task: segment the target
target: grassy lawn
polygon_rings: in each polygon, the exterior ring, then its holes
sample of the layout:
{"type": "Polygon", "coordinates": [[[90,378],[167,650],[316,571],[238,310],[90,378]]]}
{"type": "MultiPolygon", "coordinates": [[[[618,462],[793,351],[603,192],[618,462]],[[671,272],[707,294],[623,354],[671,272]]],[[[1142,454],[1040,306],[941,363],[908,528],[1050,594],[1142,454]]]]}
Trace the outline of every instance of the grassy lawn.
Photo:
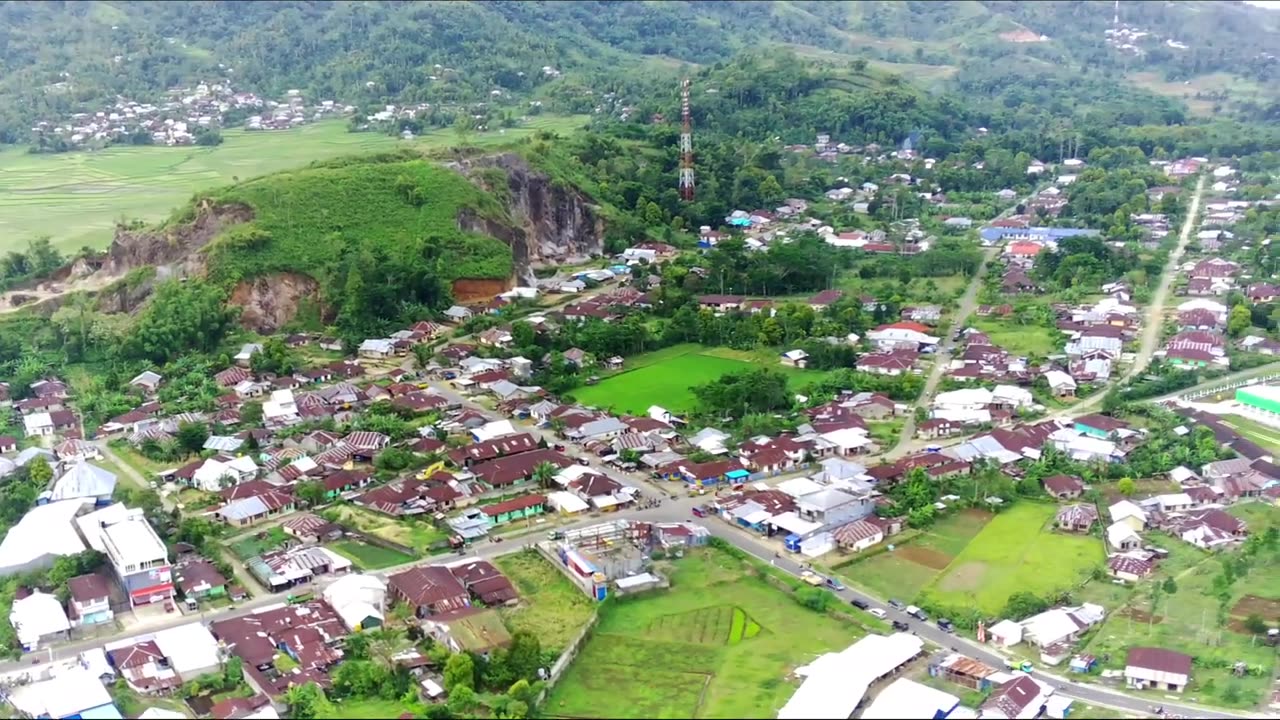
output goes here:
{"type": "Polygon", "coordinates": [[[155,462],[143,456],[126,443],[119,441],[114,441],[109,443],[110,450],[124,463],[149,480],[155,478],[158,473],[162,471],[181,467],[185,462],[167,463],[169,464],[155,462]]]}
{"type": "Polygon", "coordinates": [[[1276,455],[1280,455],[1280,430],[1261,423],[1252,419],[1236,415],[1225,415],[1220,417],[1223,422],[1240,432],[1243,436],[1276,455]]]}
{"type": "Polygon", "coordinates": [[[513,583],[520,593],[521,602],[518,606],[498,608],[510,630],[528,630],[539,637],[545,649],[560,652],[572,639],[596,609],[596,603],[590,599],[541,556],[533,552],[523,552],[495,558],[494,563],[513,583]]]}
{"type": "Polygon", "coordinates": [[[1252,502],[1248,503],[1240,503],[1229,507],[1227,511],[1238,518],[1247,522],[1252,533],[1260,533],[1272,525],[1280,526],[1280,508],[1265,502],[1252,502]]]}
{"type": "Polygon", "coordinates": [[[999,614],[1011,593],[1026,590],[1043,596],[1074,586],[1102,562],[1104,555],[1101,541],[1094,537],[1050,532],[1048,526],[1058,509],[1054,505],[1023,502],[996,516],[955,558],[926,592],[945,605],[976,607],[989,614],[999,614]]]}
{"type": "Polygon", "coordinates": [[[926,532],[885,552],[842,566],[837,573],[849,583],[867,589],[882,597],[910,601],[936,578],[982,529],[991,518],[991,514],[978,510],[967,510],[945,516],[926,532]]]}
{"type": "Polygon", "coordinates": [[[344,539],[327,545],[328,548],[349,559],[361,570],[377,570],[407,563],[413,561],[414,557],[394,550],[354,540],[344,539]]]}
{"type": "Polygon", "coordinates": [[[176,502],[181,505],[186,510],[198,510],[210,507],[221,502],[221,498],[216,494],[210,493],[194,488],[183,488],[178,492],[176,502]]]}
{"type": "Polygon", "coordinates": [[[988,335],[994,345],[1017,355],[1034,356],[1044,356],[1062,351],[1063,345],[1058,331],[1038,325],[1021,325],[1008,321],[974,317],[970,319],[969,325],[988,335]]]}
{"type": "Polygon", "coordinates": [[[824,652],[845,648],[862,634],[855,627],[804,608],[768,582],[750,572],[750,566],[722,552],[708,549],[674,562],[669,568],[673,587],[666,592],[606,603],[592,637],[552,692],[544,709],[548,715],[630,718],[772,717],[796,688],[788,678],[790,671],[824,652]]]}
{"type": "MultiPolygon", "coordinates": [[[[345,120],[334,120],[279,132],[225,131],[223,144],[215,147],[152,147],[118,146],[99,151],[33,155],[17,147],[0,152],[0,237],[4,237],[0,252],[24,247],[28,240],[47,234],[62,251],[74,251],[83,246],[105,247],[111,239],[116,222],[123,219],[157,222],[202,190],[338,156],[388,150],[398,147],[438,148],[456,144],[457,136],[450,128],[433,132],[407,142],[378,133],[348,133],[345,120]]],[[[543,129],[567,134],[585,123],[585,116],[546,116],[534,118],[528,124],[500,133],[476,134],[467,140],[470,145],[492,145],[509,143],[543,129]]]]}
{"type": "Polygon", "coordinates": [[[426,522],[411,520],[400,521],[357,507],[345,505],[332,508],[338,522],[391,542],[411,547],[420,554],[429,554],[438,545],[447,541],[448,533],[426,522]]]}
{"type": "MultiPolygon", "coordinates": [[[[1224,624],[1219,624],[1218,602],[1213,589],[1213,578],[1221,572],[1222,555],[1205,552],[1167,536],[1151,533],[1151,540],[1170,551],[1170,557],[1162,562],[1152,581],[1141,584],[1130,595],[1128,604],[1111,608],[1107,619],[1089,642],[1087,652],[1111,659],[1104,666],[1122,668],[1127,647],[1156,646],[1187,653],[1197,659],[1191,685],[1185,695],[1204,703],[1252,709],[1266,697],[1274,668],[1275,653],[1247,631],[1240,621],[1255,611],[1273,626],[1280,613],[1280,576],[1275,571],[1280,552],[1263,550],[1249,573],[1236,579],[1231,588],[1231,604],[1224,624]],[[1167,578],[1175,579],[1176,593],[1162,596],[1154,607],[1150,590],[1155,581],[1163,582],[1167,578]],[[1233,662],[1246,662],[1255,672],[1238,679],[1230,672],[1233,662]]],[[[1248,515],[1267,509],[1254,504],[1231,509],[1254,508],[1248,515]]]]}
{"type": "Polygon", "coordinates": [[[574,398],[581,403],[617,411],[644,415],[649,407],[656,404],[676,413],[692,410],[696,402],[692,388],[715,380],[726,374],[749,369],[754,366],[774,368],[787,374],[793,388],[798,389],[821,378],[824,373],[784,367],[772,352],[744,352],[721,348],[707,348],[694,344],[682,344],[629,359],[627,369],[604,379],[596,385],[582,387],[573,391],[574,398]]]}
{"type": "Polygon", "coordinates": [[[424,706],[420,703],[405,704],[402,700],[364,699],[348,699],[334,702],[329,712],[318,715],[322,720],[363,719],[397,718],[405,713],[409,713],[416,717],[422,716],[425,711],[424,706]]]}
{"type": "Polygon", "coordinates": [[[278,547],[287,541],[289,537],[282,528],[276,526],[258,533],[253,534],[231,543],[229,547],[236,556],[243,561],[278,547]]]}

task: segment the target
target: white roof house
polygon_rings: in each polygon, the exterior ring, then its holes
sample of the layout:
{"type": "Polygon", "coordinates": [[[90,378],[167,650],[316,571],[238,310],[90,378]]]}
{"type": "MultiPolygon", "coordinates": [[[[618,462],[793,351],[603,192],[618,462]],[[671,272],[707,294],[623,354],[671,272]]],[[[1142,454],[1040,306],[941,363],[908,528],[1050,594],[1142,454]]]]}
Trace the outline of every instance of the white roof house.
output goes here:
{"type": "Polygon", "coordinates": [[[1203,298],[1197,298],[1180,303],[1177,307],[1177,313],[1184,313],[1193,310],[1207,310],[1217,315],[1225,317],[1228,311],[1227,307],[1221,303],[1211,300],[1203,298]]]}
{"type": "Polygon", "coordinates": [[[1110,506],[1108,510],[1112,521],[1120,521],[1131,517],[1136,518],[1144,524],[1147,522],[1147,512],[1133,502],[1126,500],[1122,500],[1110,506]]]}
{"type": "Polygon", "coordinates": [[[483,442],[500,437],[514,434],[517,432],[510,420],[496,420],[488,423],[471,431],[475,442],[483,442]]]}
{"type": "Polygon", "coordinates": [[[128,382],[132,386],[137,386],[149,389],[154,389],[162,382],[162,376],[158,373],[149,370],[141,373],[128,382]]]}
{"type": "MultiPolygon", "coordinates": [[[[86,711],[112,705],[112,698],[99,678],[84,668],[74,667],[62,671],[50,679],[21,686],[13,690],[9,698],[14,707],[31,717],[65,718],[80,715],[86,711]]],[[[105,713],[92,715],[99,718],[108,718],[113,716],[105,713]]]]}
{"type": "Polygon", "coordinates": [[[779,720],[845,720],[852,715],[873,682],[888,675],[923,652],[923,641],[916,636],[904,633],[897,633],[889,636],[868,635],[841,652],[822,655],[806,666],[799,668],[794,672],[806,679],[778,714],[779,720]]]}
{"type": "Polygon", "coordinates": [[[1132,527],[1121,521],[1117,521],[1107,527],[1106,532],[1108,542],[1115,550],[1127,550],[1141,544],[1141,537],[1132,527]]]}
{"type": "Polygon", "coordinates": [[[806,477],[796,477],[780,483],[774,488],[794,498],[800,498],[813,493],[823,490],[823,486],[806,477]]]}
{"type": "Polygon", "coordinates": [[[246,363],[250,361],[253,355],[262,351],[262,345],[255,343],[247,343],[242,345],[241,349],[232,359],[238,363],[246,363]]]}
{"type": "Polygon", "coordinates": [[[1082,606],[1053,608],[1022,621],[1025,640],[1040,647],[1045,647],[1072,637],[1087,628],[1101,621],[1105,615],[1105,610],[1100,606],[1086,602],[1082,606]]]}
{"type": "Polygon", "coordinates": [[[47,436],[53,433],[54,426],[50,413],[46,412],[34,412],[23,417],[25,435],[29,437],[47,436]]]}
{"type": "Polygon", "coordinates": [[[992,391],[992,401],[996,403],[1007,404],[1014,406],[1016,408],[1028,407],[1035,404],[1034,398],[1030,391],[1013,385],[998,385],[992,391]]]}
{"type": "Polygon", "coordinates": [[[182,677],[196,677],[213,671],[219,667],[221,659],[218,642],[206,626],[198,622],[193,622],[155,632],[154,639],[156,645],[169,661],[171,667],[182,677]]]}
{"type": "Polygon", "coordinates": [[[20,643],[28,650],[34,650],[38,648],[41,639],[69,631],[70,623],[60,601],[53,595],[34,590],[28,597],[13,601],[9,619],[17,634],[20,643]]]}
{"type": "Polygon", "coordinates": [[[92,504],[80,498],[40,505],[28,511],[18,523],[11,528],[0,543],[0,576],[50,567],[56,558],[73,555],[86,550],[85,545],[73,524],[74,515],[92,504]]]}
{"type": "Polygon", "coordinates": [[[327,587],[323,592],[323,597],[335,610],[348,628],[353,631],[360,631],[370,618],[376,618],[379,623],[383,620],[386,600],[386,582],[377,576],[360,574],[351,574],[342,577],[327,587]]]}
{"type": "Polygon", "coordinates": [[[1015,645],[1021,642],[1023,637],[1023,626],[1016,621],[1005,619],[991,626],[987,631],[990,636],[997,645],[1004,647],[1015,645]]]}
{"type": "Polygon", "coordinates": [[[215,458],[209,458],[193,473],[193,481],[197,487],[208,492],[216,492],[222,488],[224,478],[232,484],[237,484],[242,477],[257,473],[258,467],[251,457],[241,456],[228,461],[221,461],[215,458]]]}
{"type": "Polygon", "coordinates": [[[1044,374],[1051,390],[1056,391],[1074,390],[1078,387],[1076,381],[1068,374],[1059,370],[1049,370],[1044,374]]]}
{"type": "Polygon", "coordinates": [[[287,389],[279,389],[272,392],[269,399],[262,404],[263,419],[268,422],[281,423],[287,422],[298,417],[298,411],[293,393],[287,389]]]}
{"type": "Polygon", "coordinates": [[[724,454],[727,450],[724,442],[729,440],[731,436],[727,433],[715,428],[708,427],[701,430],[693,436],[688,439],[689,443],[711,454],[724,454]]]}
{"type": "Polygon", "coordinates": [[[117,476],[111,472],[84,461],[75,464],[54,483],[49,498],[52,501],[70,500],[80,498],[94,500],[98,502],[109,502],[117,482],[117,476]]]}
{"type": "Polygon", "coordinates": [[[362,355],[372,355],[385,356],[394,353],[394,342],[389,339],[380,339],[367,339],[362,342],[358,348],[358,353],[362,355]]]}
{"type": "Polygon", "coordinates": [[[902,718],[926,718],[947,717],[959,703],[959,697],[905,678],[899,678],[879,692],[876,698],[863,712],[861,716],[864,720],[896,720],[902,718]]]}
{"type": "Polygon", "coordinates": [[[139,720],[174,720],[185,719],[186,716],[177,712],[157,707],[151,707],[139,714],[139,720]]]}

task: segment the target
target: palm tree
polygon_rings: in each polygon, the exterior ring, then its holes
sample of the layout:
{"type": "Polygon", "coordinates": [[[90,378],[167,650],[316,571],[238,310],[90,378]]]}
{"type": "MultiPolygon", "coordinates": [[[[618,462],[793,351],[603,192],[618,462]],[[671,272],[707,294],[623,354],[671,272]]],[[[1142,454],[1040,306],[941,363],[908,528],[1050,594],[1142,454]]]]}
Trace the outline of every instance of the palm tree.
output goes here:
{"type": "Polygon", "coordinates": [[[544,461],[540,463],[533,469],[531,477],[540,488],[550,488],[559,470],[557,466],[549,462],[544,461]]]}

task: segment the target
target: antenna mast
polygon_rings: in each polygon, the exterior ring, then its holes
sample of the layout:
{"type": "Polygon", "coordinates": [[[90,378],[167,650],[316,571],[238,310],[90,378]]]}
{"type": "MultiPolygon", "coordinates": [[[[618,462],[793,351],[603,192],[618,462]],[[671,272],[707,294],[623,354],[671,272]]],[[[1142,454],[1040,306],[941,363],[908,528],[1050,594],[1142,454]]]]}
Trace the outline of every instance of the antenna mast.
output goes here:
{"type": "Polygon", "coordinates": [[[680,136],[680,150],[681,154],[678,185],[679,191],[682,199],[687,202],[694,200],[695,186],[695,175],[693,165],[692,129],[690,109],[690,80],[686,78],[681,81],[681,108],[682,128],[680,136]]]}

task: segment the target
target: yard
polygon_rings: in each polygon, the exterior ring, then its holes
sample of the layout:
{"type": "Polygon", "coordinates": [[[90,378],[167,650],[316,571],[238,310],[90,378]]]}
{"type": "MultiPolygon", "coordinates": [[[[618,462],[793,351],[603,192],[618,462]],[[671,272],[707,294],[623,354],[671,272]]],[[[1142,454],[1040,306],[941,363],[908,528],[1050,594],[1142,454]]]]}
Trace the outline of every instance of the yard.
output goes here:
{"type": "Polygon", "coordinates": [[[230,549],[241,560],[246,560],[281,546],[291,538],[281,527],[276,526],[268,529],[252,533],[229,544],[230,549]]]}
{"type": "Polygon", "coordinates": [[[358,720],[402,717],[406,712],[415,717],[423,716],[424,708],[421,703],[416,702],[409,704],[404,703],[402,699],[388,700],[374,698],[370,699],[347,699],[333,702],[327,712],[320,713],[317,717],[323,720],[360,719],[358,720]]]}
{"type": "Polygon", "coordinates": [[[674,413],[686,412],[694,408],[696,401],[691,388],[716,380],[726,374],[758,367],[770,367],[788,374],[793,387],[799,388],[822,377],[824,373],[784,367],[772,353],[740,352],[722,348],[707,348],[694,344],[682,344],[627,359],[627,369],[603,379],[595,385],[582,387],[573,391],[574,398],[584,404],[629,413],[644,415],[650,406],[659,405],[674,413]]]}
{"type": "Polygon", "coordinates": [[[1038,325],[1022,325],[1009,320],[1001,320],[974,317],[970,320],[969,325],[988,335],[993,345],[1002,348],[1015,355],[1041,357],[1061,352],[1064,344],[1057,330],[1038,325]]]}
{"type": "Polygon", "coordinates": [[[408,563],[414,561],[414,557],[397,551],[353,539],[344,539],[325,545],[330,549],[349,559],[362,571],[378,570],[408,563]]]}
{"type": "Polygon", "coordinates": [[[495,558],[494,563],[512,582],[520,593],[520,605],[500,608],[499,612],[511,630],[527,630],[539,637],[545,649],[559,652],[563,650],[596,610],[596,603],[578,589],[542,556],[530,551],[495,558]]]}
{"type": "Polygon", "coordinates": [[[674,562],[670,567],[672,586],[668,591],[607,603],[590,641],[550,694],[544,713],[557,716],[643,718],[772,717],[796,689],[788,673],[821,653],[845,648],[862,634],[853,626],[807,609],[751,571],[749,566],[721,551],[706,549],[674,562]]]}
{"type": "Polygon", "coordinates": [[[1018,591],[1028,591],[1044,597],[1074,587],[1102,563],[1104,556],[1102,542],[1098,537],[1053,532],[1049,528],[1057,509],[1055,505],[1021,502],[996,516],[969,542],[924,593],[946,607],[975,607],[994,617],[1002,610],[1009,596],[1018,591]]]}
{"type": "Polygon", "coordinates": [[[864,560],[856,560],[839,568],[837,573],[849,583],[869,590],[882,597],[910,601],[939,575],[992,518],[991,514],[980,510],[968,509],[942,517],[929,530],[908,541],[896,544],[894,550],[879,553],[864,560]]]}
{"type": "MultiPolygon", "coordinates": [[[[1250,614],[1259,614],[1273,627],[1280,616],[1280,578],[1274,569],[1280,557],[1279,551],[1261,551],[1249,573],[1236,579],[1230,587],[1230,604],[1226,616],[1221,618],[1213,580],[1221,573],[1222,560],[1237,550],[1213,555],[1160,533],[1150,533],[1148,539],[1170,552],[1151,581],[1142,584],[1130,594],[1127,604],[1109,608],[1108,619],[1091,638],[1086,649],[1104,660],[1105,667],[1122,668],[1127,647],[1152,646],[1183,652],[1196,657],[1192,683],[1186,695],[1201,702],[1240,708],[1255,708],[1258,702],[1267,698],[1275,661],[1275,651],[1253,636],[1242,623],[1250,614]],[[1153,606],[1152,586],[1169,578],[1174,579],[1174,594],[1162,593],[1153,606]],[[1251,672],[1244,677],[1235,677],[1230,669],[1235,662],[1246,662],[1251,672]]],[[[1258,514],[1272,509],[1257,504],[1232,507],[1232,513],[1247,507],[1251,528],[1265,526],[1258,514]]]]}
{"type": "Polygon", "coordinates": [[[448,533],[427,522],[418,520],[397,520],[359,507],[347,505],[337,505],[321,513],[340,524],[397,544],[412,548],[420,554],[429,554],[442,548],[447,544],[448,533]]]}
{"type": "MultiPolygon", "coordinates": [[[[252,133],[235,129],[223,132],[224,143],[215,147],[157,147],[117,146],[94,152],[31,154],[18,147],[0,152],[0,235],[5,238],[2,250],[20,248],[35,237],[48,236],[59,249],[69,252],[85,246],[102,249],[109,241],[119,219],[159,222],[196,192],[323,159],[355,153],[388,150],[405,146],[428,148],[456,144],[457,135],[448,129],[431,132],[406,143],[381,133],[349,133],[343,120],[309,124],[295,130],[252,133]]],[[[472,144],[488,145],[513,142],[542,128],[566,134],[583,125],[586,118],[545,115],[505,132],[477,134],[467,141],[472,144]]]]}

